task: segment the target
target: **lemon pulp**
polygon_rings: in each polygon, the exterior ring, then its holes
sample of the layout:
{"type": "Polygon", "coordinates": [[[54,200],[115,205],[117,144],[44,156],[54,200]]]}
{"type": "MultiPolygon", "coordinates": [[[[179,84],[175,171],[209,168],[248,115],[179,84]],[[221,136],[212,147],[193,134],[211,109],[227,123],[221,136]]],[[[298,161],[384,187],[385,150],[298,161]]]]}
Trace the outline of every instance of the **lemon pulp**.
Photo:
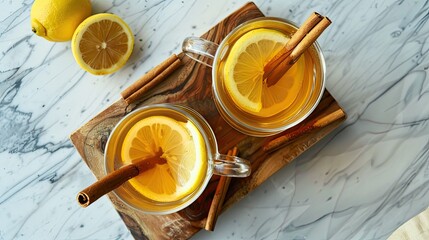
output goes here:
{"type": "Polygon", "coordinates": [[[129,130],[124,139],[121,151],[121,157],[124,164],[128,164],[154,156],[161,150],[162,153],[160,157],[166,160],[166,164],[158,164],[153,168],[142,173],[138,176],[128,182],[140,193],[144,196],[150,199],[161,202],[171,202],[179,200],[185,197],[197,189],[205,177],[207,167],[206,150],[202,135],[194,124],[190,121],[184,122],[180,122],[172,118],[164,116],[152,116],[139,121],[129,130]]]}
{"type": "Polygon", "coordinates": [[[110,74],[120,69],[126,62],[132,53],[134,42],[134,37],[130,28],[121,18],[113,14],[104,13],[94,15],[84,20],[77,28],[72,39],[72,51],[76,61],[83,69],[93,74],[98,75],[110,74]]]}

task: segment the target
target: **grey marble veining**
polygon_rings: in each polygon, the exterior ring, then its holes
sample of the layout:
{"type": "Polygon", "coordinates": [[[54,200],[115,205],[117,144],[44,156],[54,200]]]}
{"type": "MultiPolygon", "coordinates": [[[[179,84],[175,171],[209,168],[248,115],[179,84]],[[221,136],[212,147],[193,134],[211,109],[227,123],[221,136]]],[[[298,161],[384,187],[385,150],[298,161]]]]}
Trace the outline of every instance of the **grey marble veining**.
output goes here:
{"type": "MultiPolygon", "coordinates": [[[[386,239],[399,225],[429,206],[429,88],[428,71],[429,5],[428,1],[350,1],[289,1],[272,0],[255,2],[266,15],[287,18],[301,24],[312,11],[317,11],[330,17],[334,23],[318,38],[327,62],[327,88],[347,112],[348,120],[341,127],[282,170],[221,216],[213,233],[201,231],[194,239],[386,239]]],[[[0,239],[132,239],[131,235],[108,200],[104,198],[87,209],[81,209],[75,202],[75,194],[95,179],[68,139],[68,135],[119,98],[119,92],[173,52],[179,52],[182,39],[190,35],[200,35],[217,22],[241,6],[246,1],[109,1],[93,0],[93,13],[110,12],[120,15],[136,34],[134,51],[126,66],[117,73],[106,76],[93,76],[80,69],[73,59],[69,43],[52,43],[31,34],[29,17],[32,0],[8,1],[2,0],[0,14],[0,239]]]]}

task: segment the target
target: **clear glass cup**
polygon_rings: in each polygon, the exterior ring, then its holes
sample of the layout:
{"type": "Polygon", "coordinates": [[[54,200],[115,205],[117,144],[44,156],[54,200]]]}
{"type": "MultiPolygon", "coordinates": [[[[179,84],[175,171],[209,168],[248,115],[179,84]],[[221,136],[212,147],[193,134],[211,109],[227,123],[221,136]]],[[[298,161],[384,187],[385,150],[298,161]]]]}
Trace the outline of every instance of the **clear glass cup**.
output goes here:
{"type": "Polygon", "coordinates": [[[323,95],[325,83],[325,61],[319,45],[315,42],[304,54],[311,64],[305,65],[306,75],[308,72],[308,82],[298,94],[295,102],[290,106],[284,109],[280,112],[270,117],[262,117],[250,114],[240,109],[231,99],[223,83],[222,67],[233,45],[241,36],[250,31],[261,28],[272,29],[282,32],[291,37],[297,29],[297,25],[290,21],[278,18],[266,17],[262,17],[245,22],[234,29],[223,39],[219,45],[210,41],[196,37],[189,37],[184,40],[182,47],[183,52],[188,56],[201,63],[212,68],[212,88],[214,101],[221,116],[235,129],[245,134],[253,136],[261,137],[273,135],[283,131],[296,125],[310,115],[317,106],[323,95]]]}
{"type": "Polygon", "coordinates": [[[188,195],[178,201],[170,202],[158,202],[148,198],[137,191],[131,184],[127,183],[113,191],[116,196],[129,206],[136,210],[150,214],[166,214],[176,212],[188,206],[198,198],[204,190],[213,174],[234,177],[246,177],[250,175],[251,170],[249,161],[235,156],[230,156],[219,153],[215,136],[210,126],[200,114],[194,110],[186,106],[170,104],[155,104],[137,109],[125,116],[115,127],[112,131],[107,142],[105,153],[105,173],[108,174],[121,167],[123,163],[120,159],[123,140],[130,128],[140,120],[150,116],[167,116],[183,122],[191,121],[197,128],[201,134],[204,140],[206,151],[207,167],[205,176],[196,189],[188,195]]]}

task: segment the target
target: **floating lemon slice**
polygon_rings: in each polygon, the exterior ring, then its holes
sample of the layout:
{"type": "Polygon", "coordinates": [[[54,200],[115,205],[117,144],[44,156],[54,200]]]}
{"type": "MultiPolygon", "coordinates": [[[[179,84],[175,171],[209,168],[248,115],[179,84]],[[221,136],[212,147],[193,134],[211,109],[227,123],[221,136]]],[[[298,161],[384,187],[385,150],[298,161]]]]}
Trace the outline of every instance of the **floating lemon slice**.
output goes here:
{"type": "Polygon", "coordinates": [[[113,14],[104,13],[94,15],[84,20],[77,28],[73,35],[72,42],[72,51],[76,61],[83,69],[93,74],[98,75],[110,74],[120,69],[126,62],[130,56],[133,50],[134,38],[132,32],[129,27],[121,18],[113,14]]]}
{"type": "Polygon", "coordinates": [[[268,88],[263,78],[265,64],[284,46],[289,39],[284,33],[270,29],[257,29],[248,32],[239,38],[233,45],[225,63],[224,73],[225,85],[228,93],[233,101],[240,109],[253,114],[266,117],[277,113],[290,106],[297,96],[302,85],[302,79],[304,72],[304,59],[302,56],[294,66],[274,85],[268,88]]]}
{"type": "Polygon", "coordinates": [[[124,139],[121,152],[122,160],[126,165],[155,155],[161,150],[162,153],[161,158],[165,159],[167,163],[157,165],[153,168],[142,173],[128,182],[140,193],[150,199],[161,202],[170,202],[179,200],[196,190],[205,176],[207,165],[205,145],[201,134],[192,122],[179,122],[172,118],[164,116],[152,116],[139,121],[129,130],[124,139]]]}

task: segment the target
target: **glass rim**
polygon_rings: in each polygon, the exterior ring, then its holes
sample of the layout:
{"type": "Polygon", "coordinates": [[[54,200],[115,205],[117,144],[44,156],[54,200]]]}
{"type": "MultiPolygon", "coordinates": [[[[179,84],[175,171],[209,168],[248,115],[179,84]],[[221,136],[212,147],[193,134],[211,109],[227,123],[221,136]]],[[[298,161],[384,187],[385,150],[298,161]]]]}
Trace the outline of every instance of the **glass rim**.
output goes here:
{"type": "MultiPolygon", "coordinates": [[[[215,155],[218,154],[218,148],[216,138],[212,129],[203,116],[193,109],[187,106],[182,105],[178,104],[168,103],[158,103],[156,104],[152,104],[140,107],[133,110],[121,118],[118,122],[112,129],[109,135],[104,152],[104,156],[103,160],[104,164],[104,173],[106,176],[109,172],[108,169],[107,150],[112,137],[114,132],[117,131],[122,123],[127,120],[134,115],[146,110],[154,108],[166,108],[171,109],[180,113],[184,115],[188,118],[195,124],[202,134],[206,145],[210,145],[208,140],[209,134],[213,138],[214,146],[208,146],[213,149],[215,155]],[[199,122],[195,118],[184,110],[185,109],[190,112],[199,118],[202,122],[208,126],[209,133],[206,132],[199,122]]],[[[210,180],[213,173],[213,156],[211,156],[211,152],[207,151],[208,160],[207,168],[207,172],[205,177],[199,188],[195,191],[195,195],[181,203],[177,206],[167,210],[151,210],[143,209],[138,207],[126,200],[117,193],[116,189],[111,191],[119,200],[127,206],[135,210],[146,214],[157,215],[163,215],[177,212],[189,206],[202,194],[210,180]]],[[[173,203],[178,203],[176,202],[170,202],[173,203]]]]}

